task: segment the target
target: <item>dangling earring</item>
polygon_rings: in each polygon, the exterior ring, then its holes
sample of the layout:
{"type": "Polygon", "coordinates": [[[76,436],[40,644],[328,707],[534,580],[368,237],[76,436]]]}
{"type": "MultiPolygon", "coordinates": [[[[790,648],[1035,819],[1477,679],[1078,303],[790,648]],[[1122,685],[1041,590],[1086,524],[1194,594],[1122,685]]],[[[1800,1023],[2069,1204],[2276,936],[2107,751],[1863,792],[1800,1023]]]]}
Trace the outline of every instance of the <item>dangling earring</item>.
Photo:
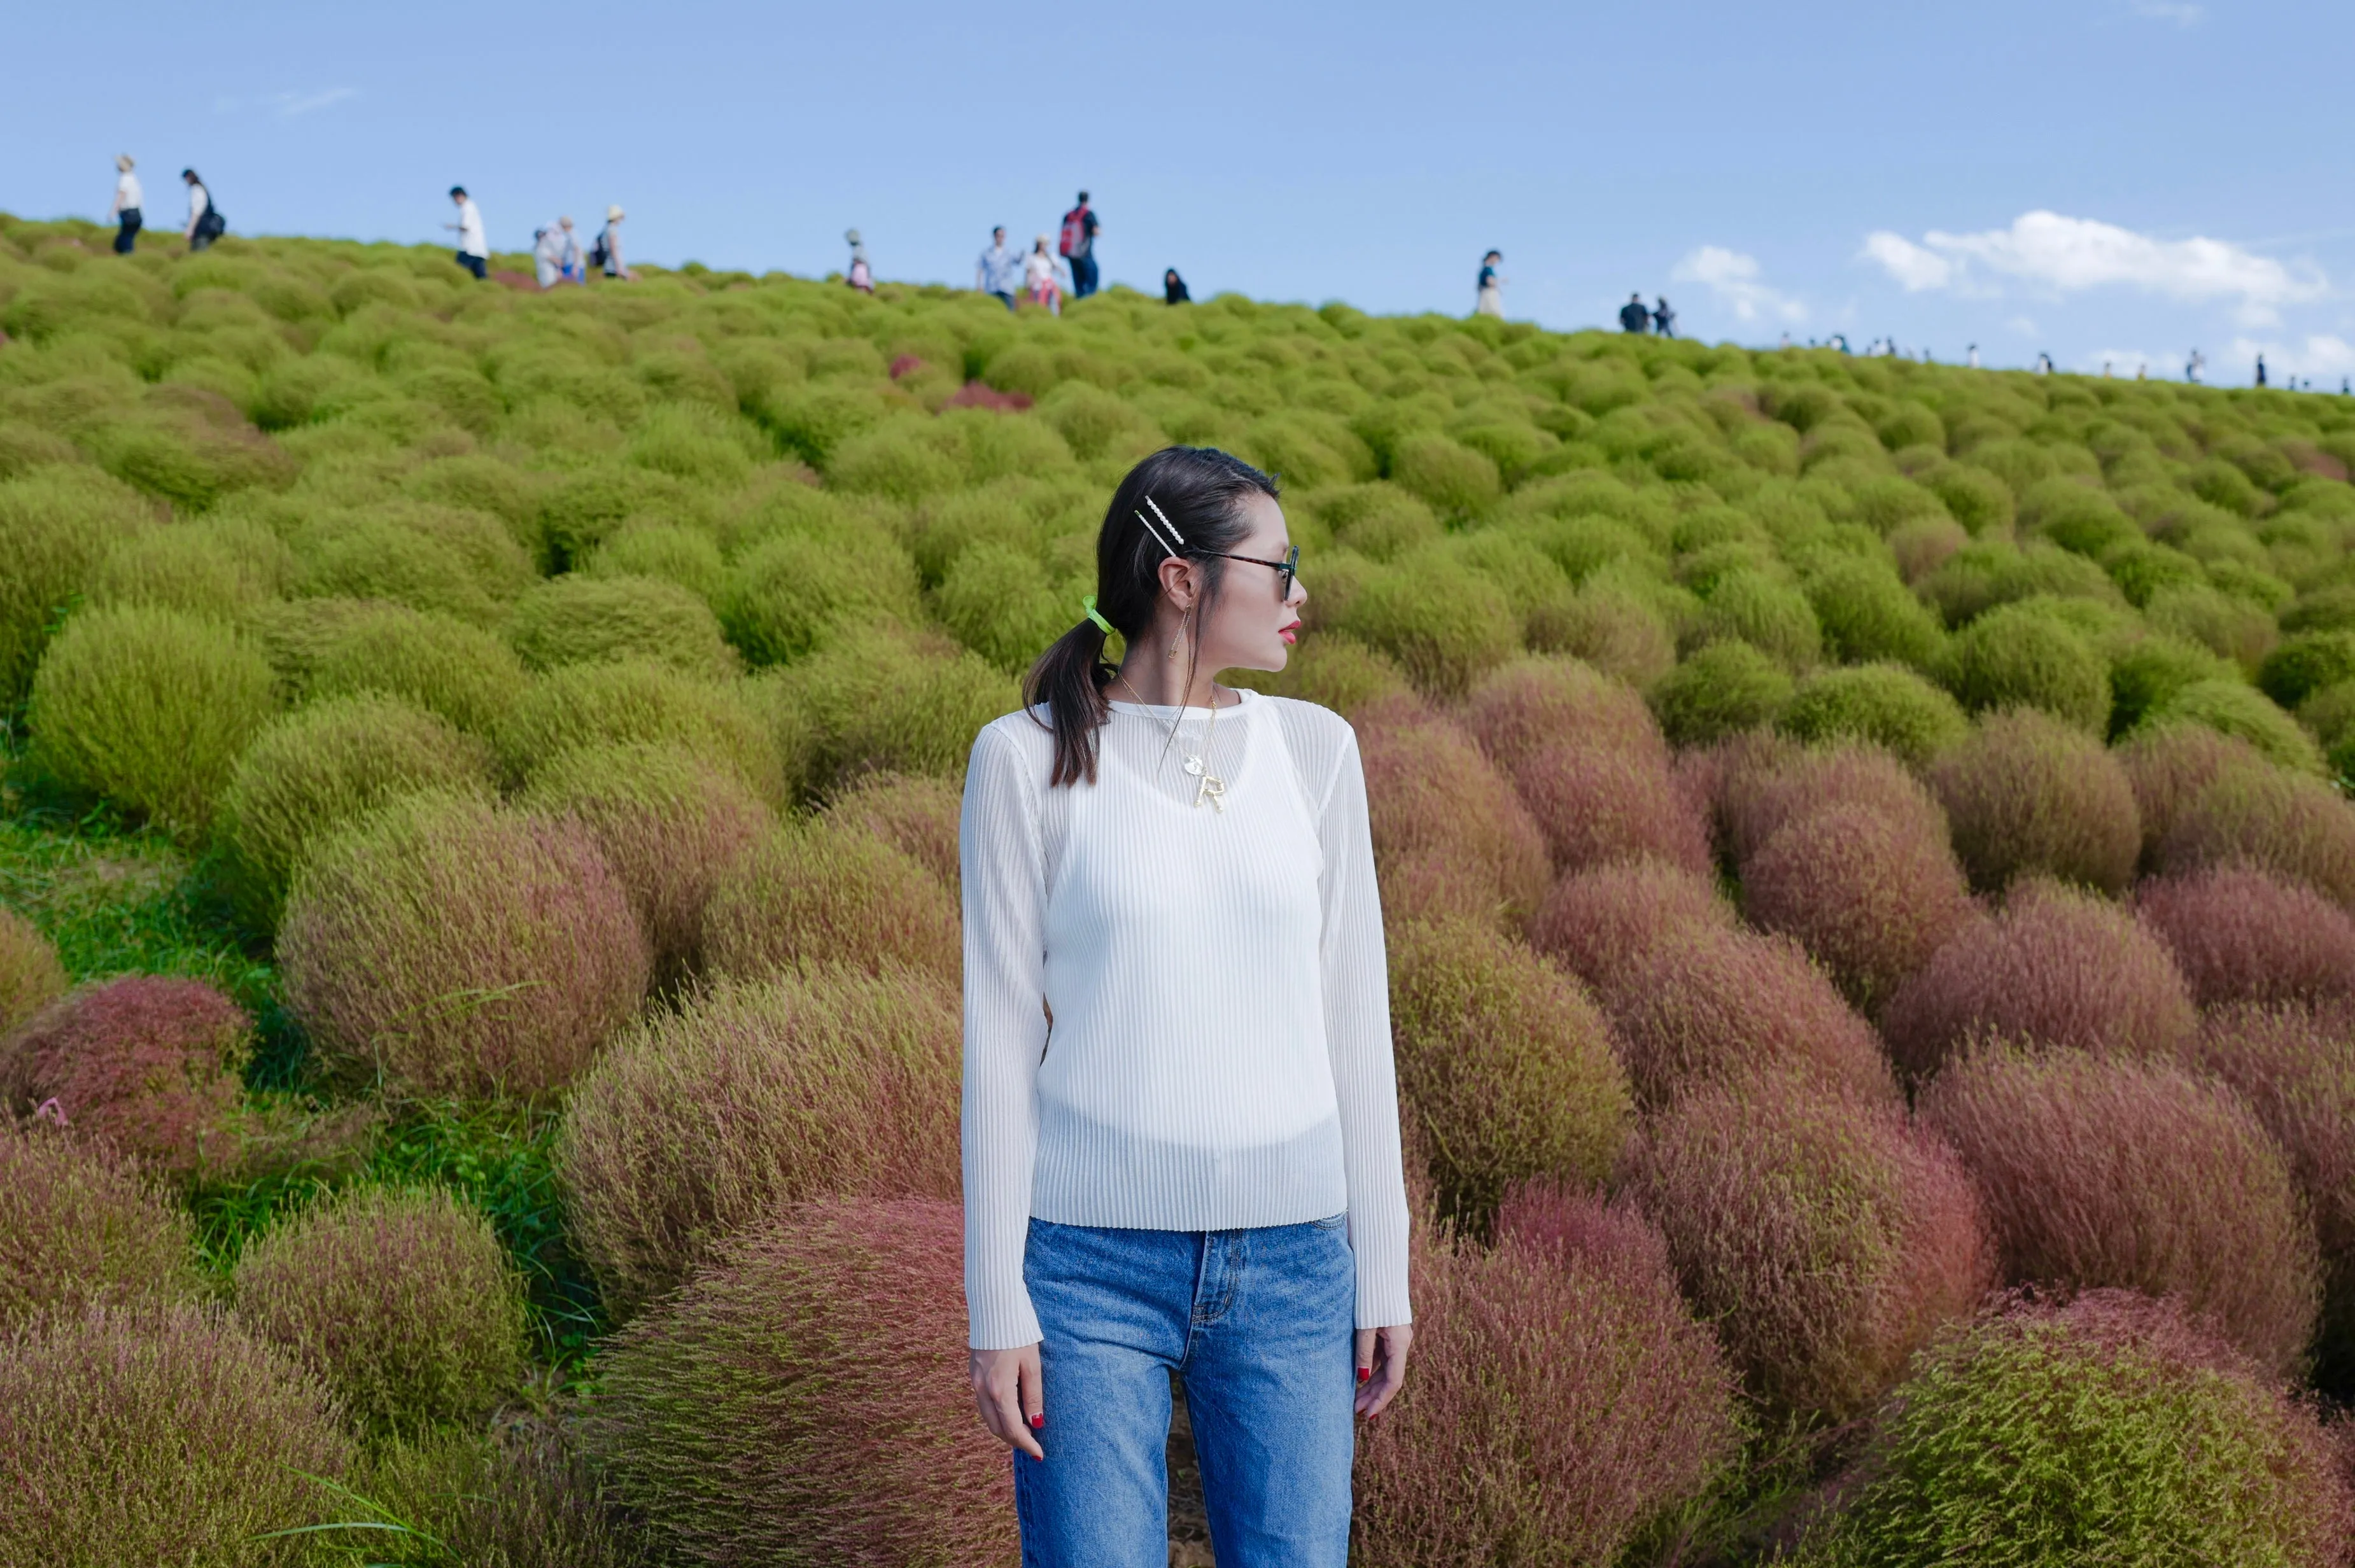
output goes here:
{"type": "MultiPolygon", "coordinates": [[[[1170,662],[1175,662],[1179,656],[1185,639],[1185,619],[1181,616],[1181,624],[1178,633],[1169,645],[1167,658],[1170,662]]],[[[1190,615],[1190,608],[1186,613],[1190,615]]]]}

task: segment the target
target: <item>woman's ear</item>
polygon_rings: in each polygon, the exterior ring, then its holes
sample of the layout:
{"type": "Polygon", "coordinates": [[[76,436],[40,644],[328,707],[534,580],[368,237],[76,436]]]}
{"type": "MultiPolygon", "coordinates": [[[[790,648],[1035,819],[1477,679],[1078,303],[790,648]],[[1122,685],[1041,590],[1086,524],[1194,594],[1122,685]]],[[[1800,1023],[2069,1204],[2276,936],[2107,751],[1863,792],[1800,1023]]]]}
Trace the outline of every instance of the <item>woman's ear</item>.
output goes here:
{"type": "Polygon", "coordinates": [[[1163,592],[1181,613],[1191,608],[1199,589],[1195,563],[1184,557],[1166,556],[1159,566],[1157,573],[1163,592]]]}

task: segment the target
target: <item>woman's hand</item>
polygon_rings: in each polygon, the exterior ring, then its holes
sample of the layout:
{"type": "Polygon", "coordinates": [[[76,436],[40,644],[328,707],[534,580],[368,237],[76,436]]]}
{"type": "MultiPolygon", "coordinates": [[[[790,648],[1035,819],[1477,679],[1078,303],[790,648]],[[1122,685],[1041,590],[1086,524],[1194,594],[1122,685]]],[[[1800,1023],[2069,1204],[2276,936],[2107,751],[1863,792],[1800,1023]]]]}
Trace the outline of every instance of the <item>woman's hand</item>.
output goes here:
{"type": "Polygon", "coordinates": [[[970,1351],[969,1358],[971,1379],[981,1419],[992,1434],[1010,1446],[1043,1461],[1044,1454],[1034,1433],[1044,1426],[1042,1376],[1039,1346],[1035,1343],[1016,1349],[970,1351]]]}
{"type": "Polygon", "coordinates": [[[1356,1396],[1356,1413],[1369,1419],[1378,1416],[1400,1391],[1413,1335],[1412,1326],[1403,1325],[1357,1330],[1355,1360],[1359,1381],[1356,1396]]]}

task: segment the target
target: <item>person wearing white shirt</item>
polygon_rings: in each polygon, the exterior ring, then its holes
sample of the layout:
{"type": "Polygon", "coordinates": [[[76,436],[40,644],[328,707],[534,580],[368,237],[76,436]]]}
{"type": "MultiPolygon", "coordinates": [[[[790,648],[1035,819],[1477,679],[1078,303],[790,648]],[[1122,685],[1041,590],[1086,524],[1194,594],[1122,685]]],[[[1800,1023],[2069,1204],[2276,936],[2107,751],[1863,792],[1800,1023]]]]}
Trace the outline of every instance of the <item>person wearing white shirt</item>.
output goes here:
{"type": "Polygon", "coordinates": [[[1240,1562],[1341,1568],[1348,1550],[1353,1415],[1376,1415],[1399,1390],[1411,1344],[1408,1232],[1383,933],[1361,763],[1348,722],[1323,707],[1217,686],[1220,668],[1283,669],[1306,599],[1273,481],[1224,452],[1179,446],[1140,461],[1115,491],[1097,543],[1097,586],[1081,623],[1045,651],[1026,682],[1026,708],[982,729],[972,753],[959,827],[964,944],[963,1180],[971,1379],[982,1421],[1013,1449],[1023,1561],[1039,1568],[1137,1568],[1166,1563],[1169,1374],[1183,1378],[1215,1541],[1240,1562]],[[1116,669],[1104,657],[1114,630],[1126,650],[1116,669]]]}
{"type": "Polygon", "coordinates": [[[573,219],[569,215],[560,217],[558,223],[559,236],[559,274],[562,280],[577,283],[585,283],[585,270],[582,254],[573,219]]]}
{"type": "Polygon", "coordinates": [[[489,253],[484,223],[479,208],[463,187],[453,186],[449,193],[459,211],[458,222],[442,226],[455,230],[459,236],[455,261],[479,280],[486,278],[489,253]]]}
{"type": "Polygon", "coordinates": [[[212,205],[208,190],[193,168],[184,168],[182,176],[188,191],[189,208],[184,236],[191,253],[208,249],[225,229],[225,223],[212,205]]]}
{"type": "Polygon", "coordinates": [[[1017,309],[1017,295],[1023,286],[1024,259],[1007,246],[1005,227],[999,226],[992,229],[992,245],[980,254],[977,263],[976,289],[999,298],[1010,314],[1017,309]]]}
{"type": "Polygon", "coordinates": [[[561,230],[553,226],[547,226],[535,230],[534,260],[537,281],[542,292],[554,287],[562,279],[561,230]]]}
{"type": "Polygon", "coordinates": [[[110,216],[117,219],[120,226],[112,248],[117,254],[131,254],[134,250],[136,235],[144,223],[142,208],[143,194],[140,182],[133,172],[135,160],[125,153],[117,157],[118,180],[110,216]]]}

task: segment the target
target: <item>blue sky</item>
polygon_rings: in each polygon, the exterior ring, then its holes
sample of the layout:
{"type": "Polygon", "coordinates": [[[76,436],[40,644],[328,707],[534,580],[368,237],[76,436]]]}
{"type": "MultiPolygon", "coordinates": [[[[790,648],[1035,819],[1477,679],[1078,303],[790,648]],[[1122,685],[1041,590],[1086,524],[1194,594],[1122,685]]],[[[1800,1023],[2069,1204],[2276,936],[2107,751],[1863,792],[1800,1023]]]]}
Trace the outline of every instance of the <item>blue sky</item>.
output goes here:
{"type": "Polygon", "coordinates": [[[1467,310],[1480,251],[1503,250],[1508,314],[1561,328],[1606,322],[1633,288],[1670,296],[1686,335],[1763,344],[1828,336],[2018,366],[2046,351],[2064,368],[2177,376],[2196,346],[2213,382],[2245,382],[2254,356],[2333,389],[2355,368],[2355,208],[2346,80],[2355,5],[2202,0],[1991,0],[1961,5],[1308,5],[1269,0],[1143,8],[944,5],[762,6],[716,0],[544,6],[83,3],[11,16],[12,81],[0,105],[0,208],[30,216],[103,213],[118,150],[139,156],[155,221],[177,222],[176,170],[193,163],[239,230],[437,240],[453,181],[477,194],[498,247],[524,249],[537,223],[624,204],[634,256],[819,274],[843,265],[842,230],[860,227],[882,277],[965,283],[993,222],[1023,236],[1049,229],[1082,185],[1095,194],[1105,277],[1151,287],[1174,264],[1195,288],[1386,310],[1467,310]]]}

